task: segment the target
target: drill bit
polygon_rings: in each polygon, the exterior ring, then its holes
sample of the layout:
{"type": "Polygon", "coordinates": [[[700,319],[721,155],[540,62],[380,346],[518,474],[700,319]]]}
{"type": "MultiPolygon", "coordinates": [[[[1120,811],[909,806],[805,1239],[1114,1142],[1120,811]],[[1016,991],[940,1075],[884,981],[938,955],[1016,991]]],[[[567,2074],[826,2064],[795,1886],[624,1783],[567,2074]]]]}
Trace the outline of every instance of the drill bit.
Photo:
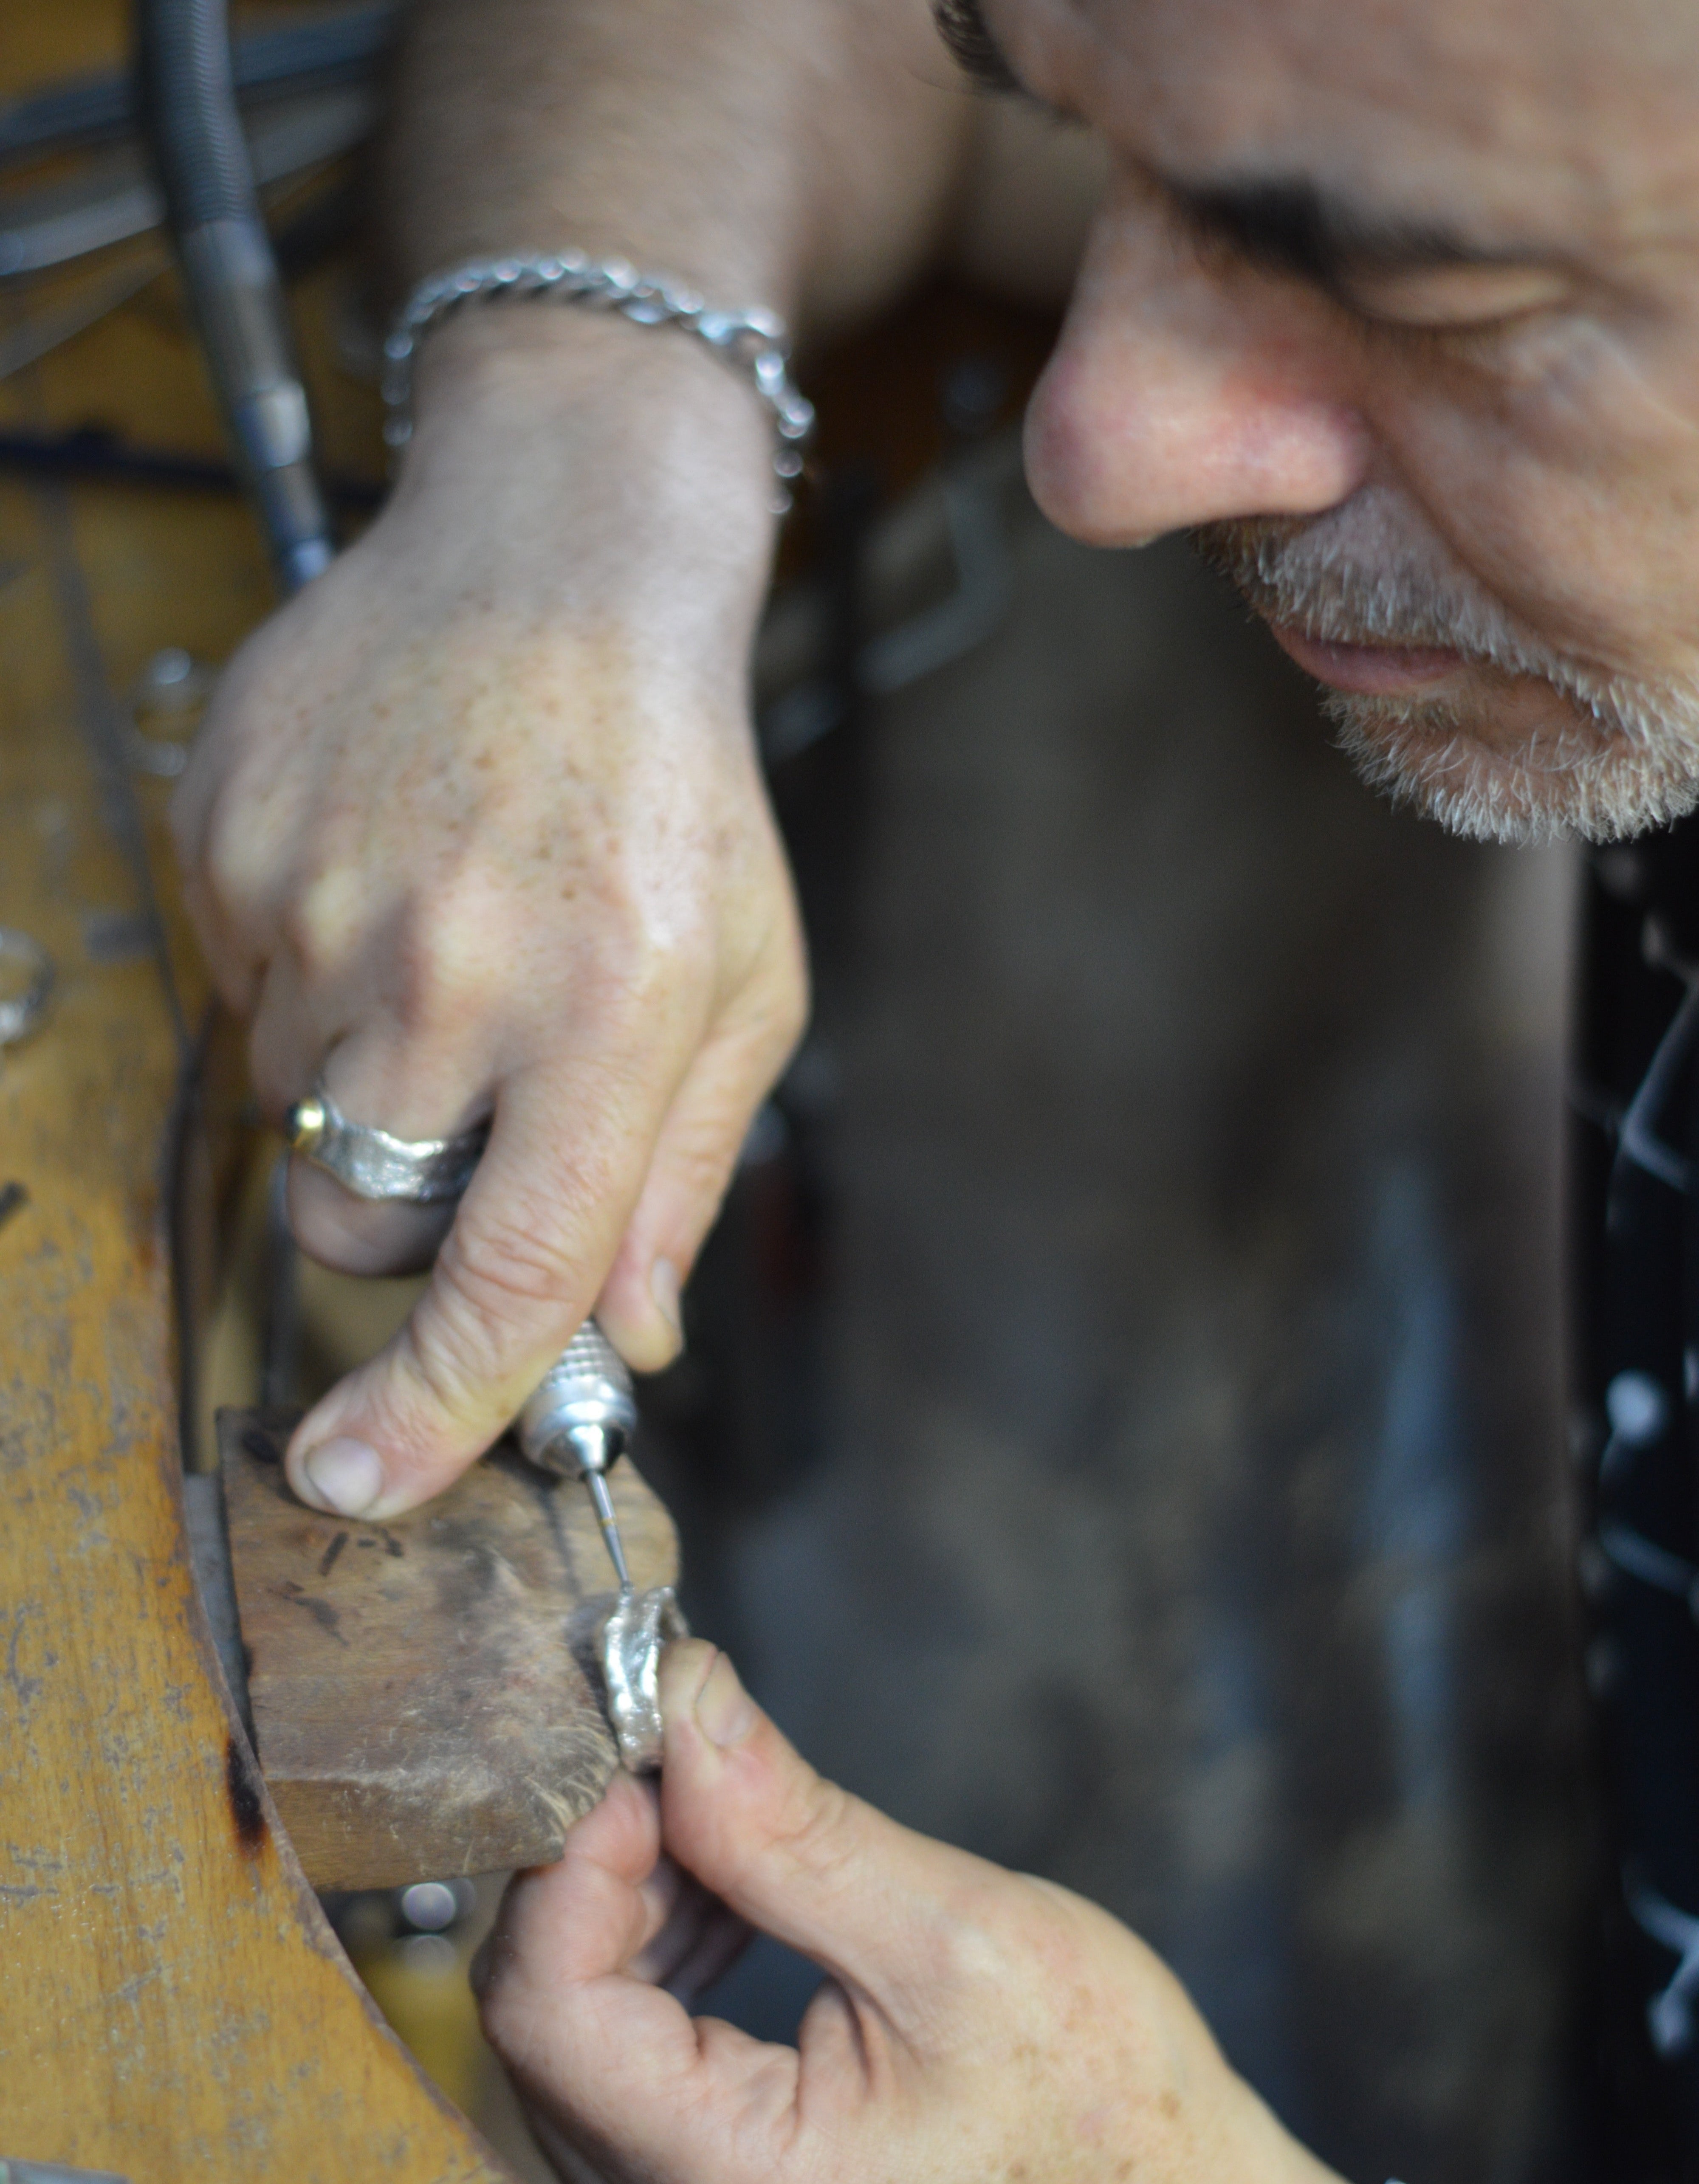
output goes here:
{"type": "Polygon", "coordinates": [[[593,1320],[586,1319],[524,1406],[517,1425],[523,1454],[534,1464],[558,1476],[581,1478],[588,1489],[623,1596],[632,1592],[632,1581],[606,1481],[606,1472],[628,1447],[637,1419],[631,1380],[626,1366],[593,1320]]]}
{"type": "Polygon", "coordinates": [[[587,1467],[583,1473],[607,1551],[615,1570],[622,1593],[632,1591],[632,1583],[605,1476],[601,1470],[587,1467]]]}

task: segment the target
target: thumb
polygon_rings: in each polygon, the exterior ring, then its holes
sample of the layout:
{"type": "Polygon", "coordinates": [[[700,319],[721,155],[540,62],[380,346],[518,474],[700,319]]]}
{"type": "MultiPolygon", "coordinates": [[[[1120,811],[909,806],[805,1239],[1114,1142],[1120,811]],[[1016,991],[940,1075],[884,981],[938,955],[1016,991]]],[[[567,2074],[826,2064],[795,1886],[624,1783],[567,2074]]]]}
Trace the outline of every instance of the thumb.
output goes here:
{"type": "Polygon", "coordinates": [[[878,2009],[900,2036],[919,2029],[935,2009],[940,1965],[948,1959],[967,1893],[996,1869],[903,1827],[815,1773],[746,1694],[728,1657],[701,1641],[673,1644],[660,1662],[659,1690],[666,1731],[661,1794],[663,1841],[675,1859],[748,1923],[802,1953],[878,2009]]]}

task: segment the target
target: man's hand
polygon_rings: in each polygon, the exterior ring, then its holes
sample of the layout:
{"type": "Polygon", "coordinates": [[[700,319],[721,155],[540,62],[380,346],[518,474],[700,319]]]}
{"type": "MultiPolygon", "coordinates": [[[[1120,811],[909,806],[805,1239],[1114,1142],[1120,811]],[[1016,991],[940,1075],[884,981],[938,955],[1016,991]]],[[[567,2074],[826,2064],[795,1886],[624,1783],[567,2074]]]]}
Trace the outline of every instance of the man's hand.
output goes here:
{"type": "MultiPolygon", "coordinates": [[[[400,1337],[316,1406],[291,1443],[289,1475],[304,1498],[347,1514],[389,1514],[440,1490],[502,1429],[587,1312],[638,1368],[662,1366],[678,1346],[679,1290],[713,1215],[753,1112],[781,1067],[802,1022],[805,972],[788,878],[764,796],[746,711],[746,652],[770,550],[771,441],[746,386],[680,337],[537,311],[444,329],[426,354],[419,430],[397,496],[366,537],[244,647],[225,678],[174,812],[192,910],[226,1000],[253,1015],[253,1074],[274,1120],[322,1073],[344,1113],[410,1139],[450,1135],[491,1116],[489,1147],[444,1240],[428,1288],[400,1337]]],[[[315,1257],[356,1273],[426,1263],[447,1219],[438,1210],[366,1205],[298,1159],[291,1178],[291,1222],[315,1257]]]]}
{"type": "Polygon", "coordinates": [[[1012,1874],[906,1830],[813,1774],[747,1697],[725,1657],[691,1641],[669,1648],[661,1663],[667,1746],[660,1791],[623,1776],[571,1836],[561,1863],[516,1879],[478,1972],[486,2031],[516,2080],[544,2146],[566,2175],[654,2184],[986,2184],[992,2179],[1188,2184],[1320,2184],[1331,2175],[1294,2142],[1227,2065],[1172,1975],[1118,1922],[1060,1887],[1012,1874]],[[685,2006],[730,1960],[739,1919],[774,1935],[819,1962],[829,1975],[803,2020],[797,2049],[761,2043],[685,2006]]]}

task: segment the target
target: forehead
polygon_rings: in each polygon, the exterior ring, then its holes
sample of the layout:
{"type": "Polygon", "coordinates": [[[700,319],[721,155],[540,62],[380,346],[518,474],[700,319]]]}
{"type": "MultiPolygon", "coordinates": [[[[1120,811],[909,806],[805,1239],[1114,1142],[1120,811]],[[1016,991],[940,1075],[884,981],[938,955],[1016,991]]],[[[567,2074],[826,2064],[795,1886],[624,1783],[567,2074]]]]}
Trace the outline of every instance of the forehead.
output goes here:
{"type": "Polygon", "coordinates": [[[1459,200],[1561,237],[1636,225],[1699,226],[1699,0],[987,0],[986,16],[1017,65],[1104,131],[1120,150],[1167,176],[1209,181],[1235,171],[1307,173],[1361,195],[1396,195],[1405,211],[1454,211],[1459,200]]]}

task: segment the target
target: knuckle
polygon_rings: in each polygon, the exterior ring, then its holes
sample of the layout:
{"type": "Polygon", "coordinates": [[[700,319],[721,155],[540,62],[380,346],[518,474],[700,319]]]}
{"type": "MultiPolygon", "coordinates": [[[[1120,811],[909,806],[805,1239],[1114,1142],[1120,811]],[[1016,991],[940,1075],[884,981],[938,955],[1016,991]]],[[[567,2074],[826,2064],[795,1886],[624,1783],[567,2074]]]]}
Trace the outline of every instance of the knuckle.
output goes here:
{"type": "Polygon", "coordinates": [[[718,972],[713,950],[701,933],[679,931],[640,914],[613,918],[598,932],[582,966],[581,989],[589,1011],[611,1024],[657,1024],[707,1015],[718,972]]]}
{"type": "Polygon", "coordinates": [[[768,1014],[771,1051],[781,1058],[790,1054],[800,1042],[808,1028],[811,1006],[811,998],[807,978],[799,972],[781,984],[768,1014]]]}
{"type": "Polygon", "coordinates": [[[478,1382],[478,1362],[465,1321],[451,1302],[438,1293],[441,1274],[433,1286],[433,1307],[428,1314],[421,1311],[405,1327],[398,1341],[397,1367],[409,1399],[391,1404],[404,1440],[413,1444],[416,1454],[427,1452],[440,1429],[436,1419],[459,1418],[478,1382]],[[416,1417],[418,1398],[438,1418],[416,1417]]]}
{"type": "Polygon", "coordinates": [[[362,928],[361,879],[356,865],[327,861],[297,875],[277,905],[279,939],[293,957],[309,985],[338,975],[360,944],[362,928]]]}
{"type": "Polygon", "coordinates": [[[511,983],[513,958],[506,956],[499,943],[511,934],[511,917],[498,911],[494,916],[484,889],[439,882],[428,894],[413,896],[397,925],[390,967],[392,1006],[400,1022],[423,1034],[465,1024],[469,1016],[483,1013],[491,998],[511,983]]]}
{"type": "Polygon", "coordinates": [[[421,1315],[411,1344],[415,1369],[443,1407],[458,1410],[470,1391],[497,1389],[512,1371],[515,1348],[529,1349],[536,1336],[539,1315],[564,1314],[574,1287],[575,1260],[564,1244],[517,1223],[483,1228],[462,1238],[455,1228],[437,1262],[428,1312],[421,1315]]]}
{"type": "Polygon", "coordinates": [[[539,1224],[518,1219],[486,1220],[457,1240],[447,1257],[446,1273],[461,1293],[506,1312],[516,1306],[561,1302],[573,1285],[577,1258],[569,1240],[539,1224]]]}
{"type": "Polygon", "coordinates": [[[806,1875],[812,1884],[827,1887],[852,1877],[860,1858],[858,1802],[848,1792],[824,1777],[812,1775],[808,1781],[793,1788],[774,1830],[772,1846],[806,1875]]]}
{"type": "Polygon", "coordinates": [[[741,1134],[734,1131],[679,1143],[672,1149],[668,1162],[677,1182],[688,1196],[717,1205],[727,1188],[749,1134],[748,1127],[741,1134]]]}
{"type": "Polygon", "coordinates": [[[252,891],[256,863],[243,800],[230,795],[227,787],[218,791],[200,814],[199,840],[195,846],[206,884],[216,900],[226,906],[246,901],[252,891]]]}

